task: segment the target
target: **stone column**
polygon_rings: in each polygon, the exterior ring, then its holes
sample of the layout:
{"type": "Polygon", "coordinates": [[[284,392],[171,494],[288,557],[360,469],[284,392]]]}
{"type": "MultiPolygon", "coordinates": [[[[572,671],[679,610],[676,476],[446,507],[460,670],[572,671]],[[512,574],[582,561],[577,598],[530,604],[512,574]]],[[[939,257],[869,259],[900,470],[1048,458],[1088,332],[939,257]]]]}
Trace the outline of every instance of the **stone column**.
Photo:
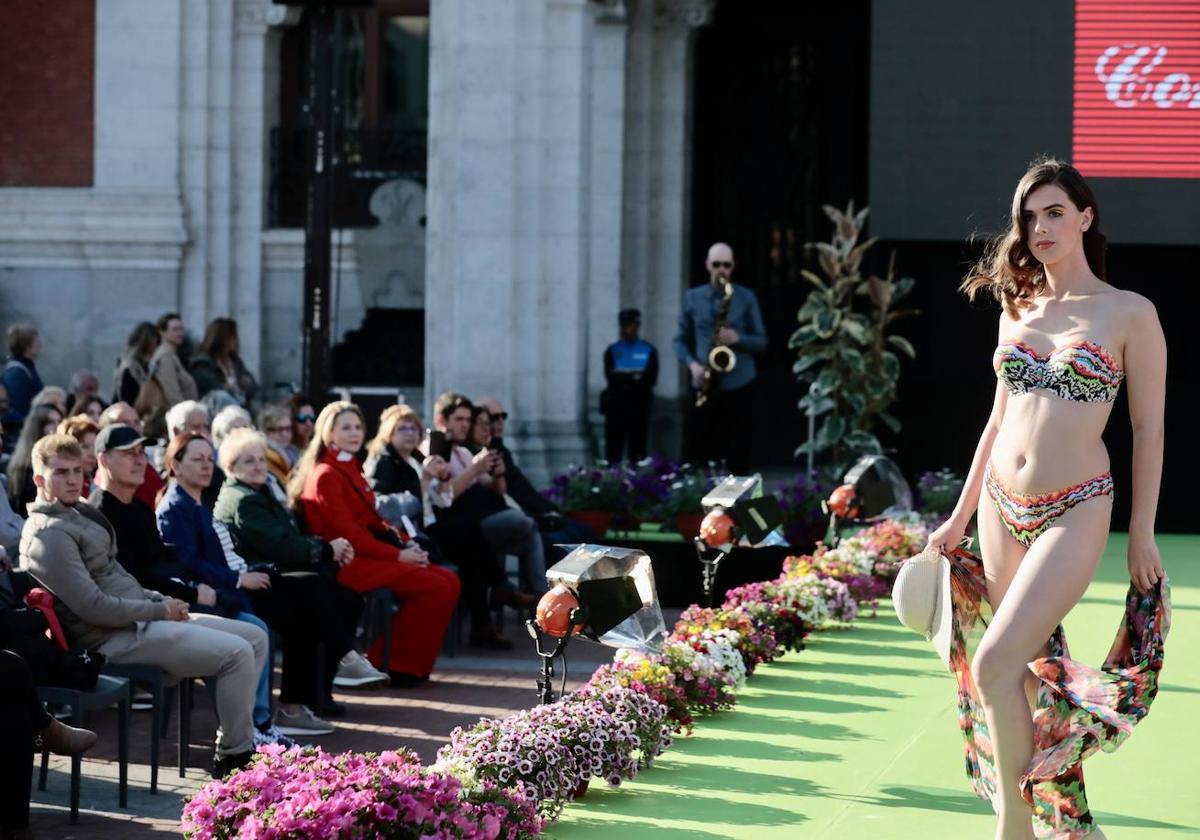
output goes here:
{"type": "Polygon", "coordinates": [[[622,304],[643,309],[643,336],[658,347],[661,365],[652,443],[670,455],[678,455],[681,426],[680,397],[686,390],[679,365],[671,347],[683,292],[687,287],[688,249],[703,246],[690,240],[690,199],[694,32],[710,21],[715,0],[640,0],[633,9],[628,48],[624,156],[624,194],[622,304]]]}
{"type": "Polygon", "coordinates": [[[608,196],[597,205],[598,168],[612,170],[616,155],[606,154],[601,141],[613,143],[612,125],[595,125],[615,115],[612,99],[597,89],[598,55],[603,56],[607,82],[613,75],[611,42],[597,32],[596,16],[614,6],[579,0],[444,0],[433,8],[431,38],[428,227],[426,281],[426,392],[429,403],[443,390],[456,390],[471,396],[493,393],[506,402],[513,417],[511,438],[523,466],[536,481],[569,462],[590,457],[585,416],[588,378],[594,323],[590,285],[594,242],[615,243],[619,224],[611,207],[613,180],[603,185],[608,196]],[[598,230],[594,213],[606,219],[598,230]]]}

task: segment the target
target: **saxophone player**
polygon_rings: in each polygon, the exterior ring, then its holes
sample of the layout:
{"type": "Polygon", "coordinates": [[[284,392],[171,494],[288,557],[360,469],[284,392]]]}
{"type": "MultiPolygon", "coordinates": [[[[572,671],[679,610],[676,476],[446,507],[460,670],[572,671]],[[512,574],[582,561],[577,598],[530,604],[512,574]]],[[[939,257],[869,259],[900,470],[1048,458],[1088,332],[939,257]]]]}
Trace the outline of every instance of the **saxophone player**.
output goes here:
{"type": "Polygon", "coordinates": [[[732,248],[723,242],[709,247],[705,264],[710,282],[689,289],[684,296],[674,343],[675,354],[687,368],[691,385],[685,429],[683,457],[692,462],[725,461],[729,470],[736,474],[745,474],[749,469],[747,445],[749,440],[746,420],[752,407],[748,401],[757,372],[754,355],[766,350],[767,337],[758,301],[753,291],[731,281],[735,263],[732,248]],[[709,353],[715,345],[727,348],[730,352],[709,353]]]}

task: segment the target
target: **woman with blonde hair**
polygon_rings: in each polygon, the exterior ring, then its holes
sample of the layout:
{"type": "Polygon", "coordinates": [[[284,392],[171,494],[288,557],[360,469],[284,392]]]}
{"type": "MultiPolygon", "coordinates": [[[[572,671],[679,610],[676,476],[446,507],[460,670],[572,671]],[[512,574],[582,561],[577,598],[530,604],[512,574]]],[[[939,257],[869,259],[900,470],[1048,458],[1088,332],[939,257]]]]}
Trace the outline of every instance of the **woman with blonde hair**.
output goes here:
{"type": "MultiPolygon", "coordinates": [[[[458,566],[465,604],[471,616],[469,642],[473,646],[504,650],[512,649],[512,641],[498,632],[493,624],[488,595],[489,586],[496,589],[496,603],[512,603],[517,596],[510,586],[477,521],[459,521],[451,525],[437,522],[436,513],[446,509],[453,501],[448,464],[438,455],[423,458],[418,446],[422,434],[421,417],[408,405],[393,405],[381,413],[378,433],[368,446],[364,471],[376,494],[399,495],[416,507],[414,520],[423,533],[418,535],[418,541],[429,540],[433,545],[435,554],[439,553],[458,566]]],[[[513,606],[528,607],[529,603],[520,603],[513,606]]]]}
{"type": "Polygon", "coordinates": [[[293,430],[292,414],[289,408],[276,404],[268,404],[258,413],[258,429],[265,435],[268,446],[267,451],[268,466],[272,475],[285,487],[291,470],[298,459],[293,460],[288,453],[296,451],[291,446],[293,430]]]}
{"type": "Polygon", "coordinates": [[[339,570],[338,580],[360,593],[379,588],[391,589],[400,602],[400,608],[392,620],[391,662],[382,662],[382,638],[368,652],[374,666],[386,668],[394,687],[411,687],[428,679],[459,596],[460,582],[455,572],[432,565],[427,552],[380,517],[375,508],[374,494],[367,482],[357,455],[364,443],[366,425],[360,409],[352,403],[339,401],[327,405],[317,418],[314,436],[290,479],[289,494],[312,534],[330,540],[343,537],[354,547],[354,559],[339,570]]]}

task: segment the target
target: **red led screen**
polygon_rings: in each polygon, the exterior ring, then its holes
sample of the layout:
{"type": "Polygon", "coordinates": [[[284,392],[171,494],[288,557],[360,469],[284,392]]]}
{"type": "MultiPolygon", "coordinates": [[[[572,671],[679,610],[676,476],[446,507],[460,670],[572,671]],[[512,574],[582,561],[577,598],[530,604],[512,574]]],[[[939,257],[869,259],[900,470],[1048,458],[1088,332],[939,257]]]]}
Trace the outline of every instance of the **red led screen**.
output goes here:
{"type": "Polygon", "coordinates": [[[1085,175],[1106,177],[1200,178],[1200,0],[1075,0],[1073,162],[1085,175]]]}

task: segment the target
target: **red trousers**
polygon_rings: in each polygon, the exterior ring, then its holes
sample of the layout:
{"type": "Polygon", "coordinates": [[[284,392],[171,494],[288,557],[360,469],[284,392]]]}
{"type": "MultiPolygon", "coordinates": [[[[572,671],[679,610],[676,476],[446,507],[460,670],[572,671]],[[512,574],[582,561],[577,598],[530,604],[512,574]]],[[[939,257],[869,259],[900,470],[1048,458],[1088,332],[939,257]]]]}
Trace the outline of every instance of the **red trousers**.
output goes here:
{"type": "Polygon", "coordinates": [[[399,603],[399,611],[393,616],[391,629],[392,639],[391,662],[381,664],[383,641],[378,638],[367,654],[375,667],[385,667],[389,670],[423,676],[431,673],[446,630],[455,610],[461,587],[458,576],[452,571],[433,565],[422,567],[399,561],[383,561],[358,558],[339,570],[339,582],[361,593],[382,588],[391,589],[399,603]]]}

